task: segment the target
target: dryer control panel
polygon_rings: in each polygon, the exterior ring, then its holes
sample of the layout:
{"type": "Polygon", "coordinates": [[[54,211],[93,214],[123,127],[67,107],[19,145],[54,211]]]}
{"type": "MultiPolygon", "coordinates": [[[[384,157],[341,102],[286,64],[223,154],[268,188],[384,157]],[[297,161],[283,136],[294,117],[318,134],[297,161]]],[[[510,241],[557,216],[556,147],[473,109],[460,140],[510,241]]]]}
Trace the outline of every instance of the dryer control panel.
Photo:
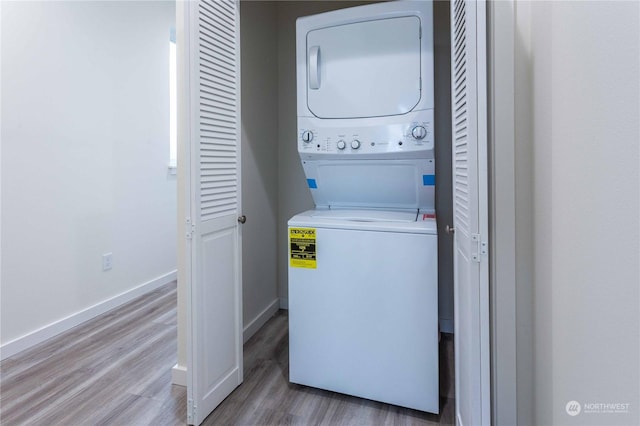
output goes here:
{"type": "Polygon", "coordinates": [[[384,157],[403,158],[409,155],[413,158],[433,158],[434,140],[434,128],[431,110],[431,114],[422,114],[421,118],[395,124],[387,124],[363,126],[345,126],[346,123],[336,126],[326,126],[321,120],[299,117],[298,122],[298,150],[302,159],[323,158],[330,156],[334,159],[361,158],[372,156],[376,158],[384,157]]]}

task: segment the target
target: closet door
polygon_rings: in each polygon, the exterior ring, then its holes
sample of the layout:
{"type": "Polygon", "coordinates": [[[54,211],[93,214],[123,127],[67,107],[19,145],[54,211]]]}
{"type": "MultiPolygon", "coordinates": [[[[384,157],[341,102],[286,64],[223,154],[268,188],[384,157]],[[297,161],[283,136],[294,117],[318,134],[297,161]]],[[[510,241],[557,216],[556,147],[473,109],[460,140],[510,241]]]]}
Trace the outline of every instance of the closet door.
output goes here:
{"type": "Polygon", "coordinates": [[[486,3],[482,1],[453,0],[451,12],[452,50],[453,189],[454,211],[454,327],[456,388],[456,423],[460,425],[490,425],[489,345],[488,236],[487,127],[486,62],[486,3]]]}
{"type": "Polygon", "coordinates": [[[189,169],[190,212],[187,221],[188,257],[190,261],[187,297],[188,358],[187,373],[188,403],[188,424],[199,424],[243,381],[241,265],[241,247],[240,172],[240,100],[239,3],[227,0],[202,0],[190,2],[178,2],[178,34],[184,35],[184,41],[178,45],[183,49],[182,60],[189,63],[182,77],[186,80],[180,87],[188,92],[189,102],[181,112],[187,116],[182,122],[188,126],[181,134],[188,135],[189,161],[183,165],[189,169]]]}

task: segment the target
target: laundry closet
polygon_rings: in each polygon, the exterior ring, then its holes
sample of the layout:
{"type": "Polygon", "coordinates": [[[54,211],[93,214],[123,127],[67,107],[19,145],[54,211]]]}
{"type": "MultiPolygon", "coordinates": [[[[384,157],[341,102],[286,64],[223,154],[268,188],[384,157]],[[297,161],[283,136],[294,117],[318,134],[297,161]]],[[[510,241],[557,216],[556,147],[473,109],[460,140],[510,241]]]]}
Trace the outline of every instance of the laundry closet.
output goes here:
{"type": "MultiPolygon", "coordinates": [[[[277,298],[279,307],[288,308],[288,273],[287,221],[296,214],[315,207],[297,150],[296,75],[296,35],[295,22],[297,18],[342,8],[365,4],[370,2],[264,2],[242,1],[241,6],[242,142],[242,209],[248,220],[243,227],[243,315],[245,328],[277,298]]],[[[442,332],[453,333],[453,240],[445,231],[446,224],[452,224],[451,156],[450,45],[449,2],[433,2],[435,146],[436,187],[435,196],[438,221],[438,267],[439,321],[442,332]]]]}
{"type": "MultiPolygon", "coordinates": [[[[296,18],[367,3],[365,2],[241,2],[242,138],[242,195],[243,213],[248,218],[243,227],[243,313],[245,330],[256,331],[247,328],[266,309],[273,309],[276,298],[279,307],[288,308],[288,240],[287,221],[296,214],[314,207],[297,149],[298,135],[296,105],[296,18]]],[[[451,187],[450,27],[449,2],[433,2],[434,105],[435,141],[436,209],[438,221],[438,267],[439,323],[442,332],[453,333],[453,252],[451,236],[445,232],[445,225],[452,223],[451,187]]],[[[331,296],[341,298],[339,292],[331,296]]]]}
{"type": "MultiPolygon", "coordinates": [[[[315,208],[298,151],[299,135],[297,106],[296,59],[296,18],[374,2],[319,2],[279,2],[241,1],[239,7],[240,71],[240,98],[231,96],[236,87],[230,74],[234,47],[233,28],[223,21],[236,13],[224,2],[189,6],[177,21],[188,27],[198,18],[199,32],[186,28],[190,44],[201,58],[191,62],[195,83],[189,84],[191,98],[198,102],[189,128],[201,133],[188,136],[198,143],[189,152],[191,164],[201,170],[190,175],[196,190],[187,218],[186,231],[190,242],[191,263],[186,308],[191,331],[187,331],[187,385],[194,393],[188,408],[189,422],[200,422],[200,416],[214,408],[242,379],[242,348],[234,333],[242,333],[245,342],[279,309],[289,309],[289,246],[288,220],[297,214],[315,208]],[[230,141],[239,127],[241,136],[240,201],[237,211],[231,165],[235,155],[230,141]],[[236,306],[240,291],[219,283],[238,280],[233,264],[241,263],[242,319],[236,306]],[[232,122],[238,102],[240,126],[232,122]],[[237,222],[241,223],[239,240],[236,236],[237,222]],[[242,247],[237,260],[234,247],[242,247]]],[[[430,143],[431,167],[420,170],[420,184],[430,196],[428,220],[437,214],[437,229],[429,230],[437,256],[437,277],[427,277],[438,300],[429,299],[428,311],[433,315],[429,320],[430,352],[437,359],[437,332],[453,333],[453,238],[444,229],[452,223],[451,78],[450,8],[448,2],[434,2],[432,11],[433,27],[421,31],[432,31],[433,85],[429,107],[435,113],[428,125],[429,138],[419,133],[422,121],[405,131],[407,149],[424,139],[430,143]]],[[[338,287],[330,297],[345,304],[338,287]]],[[[454,397],[451,385],[442,396],[454,397]]]]}

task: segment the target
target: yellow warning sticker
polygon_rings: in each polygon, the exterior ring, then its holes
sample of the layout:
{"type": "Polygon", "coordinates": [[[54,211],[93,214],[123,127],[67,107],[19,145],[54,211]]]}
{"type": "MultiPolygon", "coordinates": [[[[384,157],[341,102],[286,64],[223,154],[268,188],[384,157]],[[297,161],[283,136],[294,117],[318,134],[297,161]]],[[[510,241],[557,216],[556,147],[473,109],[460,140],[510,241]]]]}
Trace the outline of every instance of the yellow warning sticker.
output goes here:
{"type": "Polygon", "coordinates": [[[316,229],[312,228],[290,228],[289,231],[290,253],[290,266],[293,267],[316,269],[316,229]]]}

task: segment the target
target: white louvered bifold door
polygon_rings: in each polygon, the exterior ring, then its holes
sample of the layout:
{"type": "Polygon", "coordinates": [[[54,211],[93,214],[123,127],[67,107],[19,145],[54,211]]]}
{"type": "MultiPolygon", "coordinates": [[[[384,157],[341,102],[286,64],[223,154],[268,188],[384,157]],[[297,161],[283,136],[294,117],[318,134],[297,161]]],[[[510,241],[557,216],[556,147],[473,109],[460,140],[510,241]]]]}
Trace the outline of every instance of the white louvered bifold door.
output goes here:
{"type": "Polygon", "coordinates": [[[181,20],[185,26],[183,33],[188,37],[189,81],[190,195],[190,228],[187,233],[190,239],[191,279],[189,299],[188,361],[188,423],[198,425],[243,381],[242,322],[240,211],[240,98],[239,3],[225,0],[202,0],[178,4],[189,17],[181,20]]]}
{"type": "Polygon", "coordinates": [[[486,2],[455,0],[451,3],[452,53],[452,102],[454,233],[454,325],[456,389],[456,423],[460,425],[490,425],[488,273],[488,217],[487,166],[486,28],[486,2]]]}

